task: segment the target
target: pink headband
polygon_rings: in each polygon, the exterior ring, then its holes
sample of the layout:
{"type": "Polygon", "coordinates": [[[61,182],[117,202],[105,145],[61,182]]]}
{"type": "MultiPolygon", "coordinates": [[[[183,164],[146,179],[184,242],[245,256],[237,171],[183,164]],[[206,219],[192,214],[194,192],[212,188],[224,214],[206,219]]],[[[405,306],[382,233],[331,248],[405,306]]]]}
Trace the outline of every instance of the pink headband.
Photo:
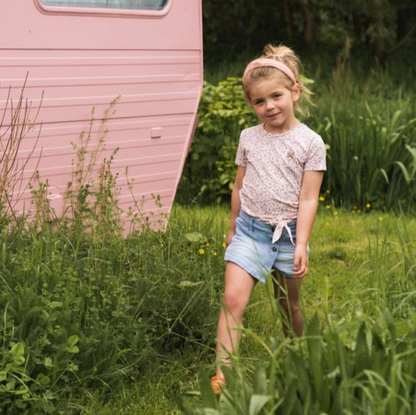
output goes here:
{"type": "Polygon", "coordinates": [[[264,58],[260,58],[253,61],[248,64],[246,68],[243,76],[243,80],[245,80],[246,76],[254,69],[262,67],[273,67],[279,70],[283,73],[296,85],[296,79],[294,74],[288,66],[281,62],[277,61],[273,59],[264,58]]]}

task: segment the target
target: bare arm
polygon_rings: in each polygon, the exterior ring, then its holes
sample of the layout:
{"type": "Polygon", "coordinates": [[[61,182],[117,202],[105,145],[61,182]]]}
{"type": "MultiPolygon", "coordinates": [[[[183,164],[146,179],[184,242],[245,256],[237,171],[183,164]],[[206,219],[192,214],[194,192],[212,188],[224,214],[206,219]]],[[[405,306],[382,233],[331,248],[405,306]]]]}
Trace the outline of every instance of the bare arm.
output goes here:
{"type": "Polygon", "coordinates": [[[231,214],[229,232],[226,241],[227,247],[231,242],[232,238],[235,234],[236,220],[239,214],[241,207],[240,195],[239,194],[243,184],[243,180],[246,171],[246,167],[238,166],[236,178],[233,190],[232,189],[231,204],[231,214]]]}
{"type": "Polygon", "coordinates": [[[295,257],[294,262],[294,276],[300,278],[306,275],[308,269],[306,249],[315,218],[318,206],[318,201],[320,189],[323,177],[323,172],[317,171],[305,171],[303,177],[299,201],[299,207],[297,220],[296,239],[295,257]]]}

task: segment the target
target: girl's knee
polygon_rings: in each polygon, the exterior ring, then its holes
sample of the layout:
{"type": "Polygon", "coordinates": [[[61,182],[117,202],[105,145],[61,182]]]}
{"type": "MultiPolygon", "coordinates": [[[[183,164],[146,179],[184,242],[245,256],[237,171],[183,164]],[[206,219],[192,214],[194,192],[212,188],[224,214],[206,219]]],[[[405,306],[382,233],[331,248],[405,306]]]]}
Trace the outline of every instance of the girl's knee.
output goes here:
{"type": "Polygon", "coordinates": [[[246,305],[242,300],[240,296],[234,292],[229,292],[225,291],[223,298],[223,303],[226,309],[232,312],[238,311],[243,312],[246,306],[246,305]]]}

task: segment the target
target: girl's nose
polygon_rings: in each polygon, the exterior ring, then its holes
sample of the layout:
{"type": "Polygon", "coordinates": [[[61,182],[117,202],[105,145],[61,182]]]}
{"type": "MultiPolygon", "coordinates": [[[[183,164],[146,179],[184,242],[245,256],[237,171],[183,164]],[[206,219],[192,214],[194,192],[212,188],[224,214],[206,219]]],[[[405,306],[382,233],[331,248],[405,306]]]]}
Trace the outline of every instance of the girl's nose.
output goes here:
{"type": "Polygon", "coordinates": [[[266,103],[267,109],[274,108],[274,104],[273,100],[267,100],[266,103]]]}

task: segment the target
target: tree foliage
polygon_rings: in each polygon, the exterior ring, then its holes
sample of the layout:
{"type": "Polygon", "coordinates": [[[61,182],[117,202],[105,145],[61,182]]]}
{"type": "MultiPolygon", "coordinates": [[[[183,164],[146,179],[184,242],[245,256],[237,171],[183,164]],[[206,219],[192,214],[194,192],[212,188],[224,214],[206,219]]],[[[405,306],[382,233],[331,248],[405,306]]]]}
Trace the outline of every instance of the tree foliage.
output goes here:
{"type": "Polygon", "coordinates": [[[344,1],[330,0],[283,0],[271,2],[264,0],[253,1],[249,0],[230,0],[226,2],[219,0],[203,0],[204,36],[205,57],[208,64],[235,57],[244,52],[257,54],[266,42],[285,43],[295,47],[297,51],[315,52],[323,50],[334,51],[341,49],[348,39],[354,50],[362,51],[382,62],[389,55],[406,45],[410,45],[416,41],[416,3],[412,0],[369,0],[365,1],[355,0],[344,1]]]}

